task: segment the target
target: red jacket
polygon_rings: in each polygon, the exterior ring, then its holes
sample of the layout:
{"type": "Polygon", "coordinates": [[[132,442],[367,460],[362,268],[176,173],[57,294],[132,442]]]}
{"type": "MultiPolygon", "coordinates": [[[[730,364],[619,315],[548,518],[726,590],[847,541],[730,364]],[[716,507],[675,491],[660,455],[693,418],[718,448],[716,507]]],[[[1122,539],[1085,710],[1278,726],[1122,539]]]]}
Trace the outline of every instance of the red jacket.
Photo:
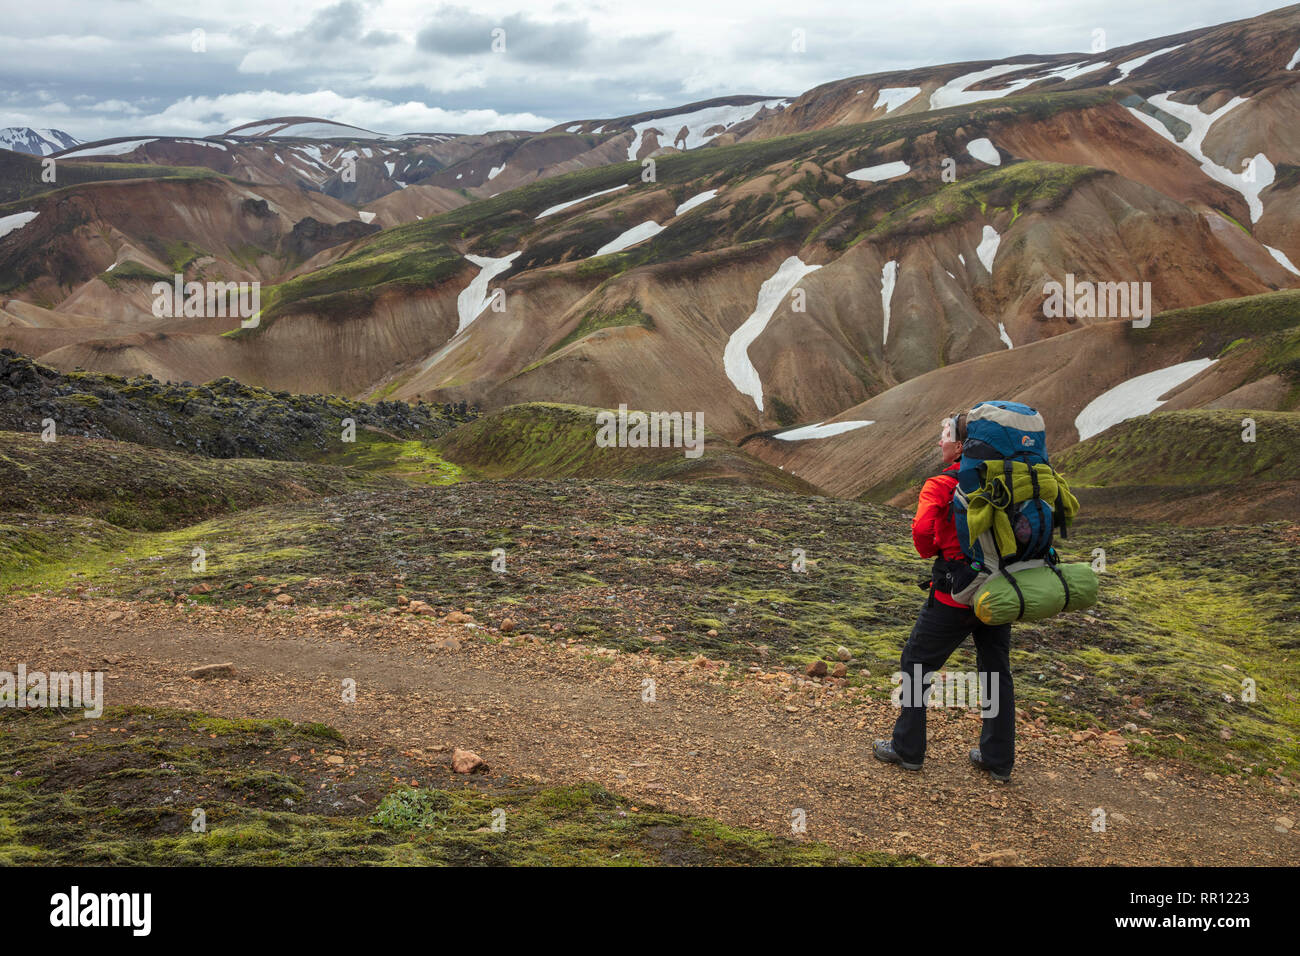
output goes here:
{"type": "MultiPolygon", "coordinates": [[[[919,555],[924,558],[940,556],[948,560],[961,560],[964,556],[960,546],[951,510],[952,500],[957,484],[956,474],[959,463],[954,462],[940,474],[927,479],[920,493],[917,511],[912,523],[914,545],[919,555]]],[[[951,606],[960,607],[968,606],[955,600],[946,592],[934,589],[936,599],[951,606]]]]}

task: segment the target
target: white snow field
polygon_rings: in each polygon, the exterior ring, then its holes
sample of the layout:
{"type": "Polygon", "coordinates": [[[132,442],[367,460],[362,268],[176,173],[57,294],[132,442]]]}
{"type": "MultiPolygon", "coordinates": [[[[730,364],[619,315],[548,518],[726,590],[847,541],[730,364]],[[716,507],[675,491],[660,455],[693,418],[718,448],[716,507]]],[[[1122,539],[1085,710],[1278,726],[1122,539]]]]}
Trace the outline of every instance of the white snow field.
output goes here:
{"type": "Polygon", "coordinates": [[[1297,48],[1296,52],[1293,54],[1286,67],[1287,71],[1293,69],[1300,60],[1300,48],[1297,48]]]}
{"type": "Polygon", "coordinates": [[[1118,64],[1118,69],[1122,72],[1119,77],[1109,82],[1111,86],[1123,82],[1133,71],[1138,69],[1153,59],[1181,48],[1184,44],[1163,48],[1148,54],[1118,64]]]}
{"type": "Polygon", "coordinates": [[[675,216],[679,216],[692,209],[716,197],[718,189],[712,189],[696,195],[688,199],[678,206],[675,211],[675,216]]]}
{"type": "Polygon", "coordinates": [[[1183,363],[1137,376],[1106,391],[1089,403],[1074,420],[1081,442],[1120,422],[1149,414],[1163,404],[1160,397],[1213,365],[1218,360],[1200,359],[1183,363]]]}
{"type": "Polygon", "coordinates": [[[1289,271],[1300,276],[1300,271],[1282,251],[1271,246],[1265,245],[1264,247],[1273,257],[1277,262],[1289,271]]]}
{"type": "Polygon", "coordinates": [[[371,223],[375,218],[377,214],[372,211],[359,211],[358,216],[362,221],[368,224],[371,223]]]}
{"type": "Polygon", "coordinates": [[[1012,340],[1011,340],[1003,322],[998,322],[999,332],[999,336],[1009,350],[1014,348],[1012,340]]]}
{"type": "Polygon", "coordinates": [[[994,260],[1002,238],[992,226],[984,225],[981,240],[977,247],[976,252],[978,257],[988,273],[992,276],[994,260]]]}
{"type": "Polygon", "coordinates": [[[133,140],[118,143],[74,149],[64,154],[63,158],[68,158],[74,156],[81,157],[101,155],[120,155],[128,153],[145,144],[156,141],[157,137],[133,140]]]}
{"type": "Polygon", "coordinates": [[[874,421],[864,420],[852,420],[827,424],[823,423],[818,423],[793,429],[788,431],[776,434],[772,437],[785,441],[795,441],[825,438],[874,424],[874,421]]]}
{"type": "Polygon", "coordinates": [[[898,269],[898,262],[891,260],[883,266],[881,280],[881,292],[883,315],[882,348],[887,342],[890,328],[891,308],[891,303],[896,281],[898,269]]]}
{"type": "Polygon", "coordinates": [[[1002,89],[972,91],[968,88],[981,82],[1004,74],[1042,67],[1041,63],[1029,64],[1004,64],[957,77],[933,92],[930,98],[930,109],[934,110],[953,106],[964,105],[989,99],[1000,98],[1038,81],[1040,77],[1021,78],[1012,82],[1002,89]]]}
{"type": "Polygon", "coordinates": [[[509,269],[513,260],[522,253],[517,251],[507,256],[499,258],[471,255],[466,255],[467,260],[480,267],[480,271],[471,282],[458,296],[457,302],[458,318],[457,335],[471,324],[489,305],[488,285],[493,278],[509,269]]]}
{"type": "Polygon", "coordinates": [[[904,88],[881,88],[878,92],[877,100],[873,105],[873,109],[882,105],[886,106],[886,113],[891,112],[905,104],[921,93],[921,87],[906,87],[904,88]]]}
{"type": "Polygon", "coordinates": [[[243,137],[333,139],[341,138],[378,140],[387,139],[400,139],[400,136],[392,136],[341,123],[325,122],[309,122],[285,124],[277,121],[270,121],[231,130],[226,134],[243,137]]]}
{"type": "Polygon", "coordinates": [[[910,166],[902,160],[858,169],[847,173],[847,178],[859,181],[878,182],[898,177],[910,172],[910,166]]]}
{"type": "Polygon", "coordinates": [[[731,335],[724,350],[724,371],[736,389],[752,398],[759,412],[764,410],[761,380],[748,355],[748,348],[764,330],[781,302],[795,287],[803,277],[822,267],[803,263],[797,256],[791,256],[782,263],[775,274],[761,285],[755,310],[731,335]]]}
{"type": "Polygon", "coordinates": [[[991,166],[1000,166],[1002,161],[997,149],[989,138],[979,138],[968,142],[966,151],[977,160],[991,166]]]}
{"type": "Polygon", "coordinates": [[[536,216],[534,220],[539,220],[594,198],[628,188],[628,184],[624,184],[610,189],[600,191],[583,197],[565,202],[549,207],[536,216]]]}
{"type": "Polygon", "coordinates": [[[706,143],[719,134],[715,133],[706,135],[706,131],[717,126],[727,128],[751,118],[764,107],[773,108],[789,101],[784,99],[774,99],[742,105],[725,105],[709,107],[695,111],[643,121],[632,125],[634,136],[628,150],[628,160],[636,160],[642,141],[644,132],[648,129],[654,129],[660,132],[658,140],[660,146],[674,146],[675,138],[684,125],[688,131],[685,143],[685,149],[693,149],[706,143]]]}
{"type": "Polygon", "coordinates": [[[646,221],[622,233],[614,239],[602,246],[595,252],[593,256],[602,256],[623,250],[651,238],[662,231],[664,227],[653,221],[646,221]]]}
{"type": "Polygon", "coordinates": [[[1132,107],[1125,107],[1156,132],[1177,145],[1198,161],[1207,176],[1241,193],[1249,206],[1252,223],[1257,222],[1263,211],[1259,193],[1274,181],[1276,169],[1264,153],[1258,153],[1251,162],[1250,173],[1234,171],[1215,162],[1203,152],[1202,144],[1211,127],[1228,112],[1247,102],[1246,98],[1237,96],[1211,114],[1205,114],[1196,104],[1184,104],[1173,101],[1171,92],[1150,97],[1148,101],[1171,115],[1188,123],[1192,130],[1180,143],[1163,124],[1132,107]]]}
{"type": "Polygon", "coordinates": [[[24,226],[36,218],[40,214],[35,211],[27,211],[0,217],[0,238],[24,226]]]}
{"type": "Polygon", "coordinates": [[[506,168],[505,163],[500,166],[496,166],[491,168],[487,176],[488,181],[494,179],[506,168]]]}
{"type": "Polygon", "coordinates": [[[1080,62],[1055,69],[1039,77],[1038,81],[1054,78],[1060,78],[1064,83],[1111,65],[1108,61],[1104,60],[1099,62],[1091,63],[1080,62]]]}

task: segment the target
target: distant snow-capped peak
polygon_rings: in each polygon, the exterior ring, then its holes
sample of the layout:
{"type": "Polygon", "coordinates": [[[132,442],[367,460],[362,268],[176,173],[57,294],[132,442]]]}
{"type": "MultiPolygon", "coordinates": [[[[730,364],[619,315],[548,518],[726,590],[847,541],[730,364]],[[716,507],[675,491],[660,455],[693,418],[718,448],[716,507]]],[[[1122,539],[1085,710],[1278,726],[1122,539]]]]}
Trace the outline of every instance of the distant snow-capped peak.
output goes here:
{"type": "Polygon", "coordinates": [[[80,144],[80,140],[63,131],[54,129],[36,129],[28,127],[9,127],[0,129],[0,148],[33,155],[44,156],[80,144]]]}

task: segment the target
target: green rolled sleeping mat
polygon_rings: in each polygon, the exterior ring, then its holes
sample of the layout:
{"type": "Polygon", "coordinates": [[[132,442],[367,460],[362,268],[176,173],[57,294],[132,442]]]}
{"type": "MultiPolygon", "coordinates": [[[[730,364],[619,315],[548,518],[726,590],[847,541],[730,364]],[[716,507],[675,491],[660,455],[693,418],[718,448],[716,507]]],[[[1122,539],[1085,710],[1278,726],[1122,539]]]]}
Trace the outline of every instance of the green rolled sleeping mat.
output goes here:
{"type": "Polygon", "coordinates": [[[977,617],[986,624],[997,625],[1019,621],[1037,621],[1062,612],[1084,609],[1096,603],[1098,588],[1098,578],[1089,563],[1059,563],[1053,567],[1034,561],[1034,566],[1008,570],[994,575],[976,592],[972,607],[977,617]]]}

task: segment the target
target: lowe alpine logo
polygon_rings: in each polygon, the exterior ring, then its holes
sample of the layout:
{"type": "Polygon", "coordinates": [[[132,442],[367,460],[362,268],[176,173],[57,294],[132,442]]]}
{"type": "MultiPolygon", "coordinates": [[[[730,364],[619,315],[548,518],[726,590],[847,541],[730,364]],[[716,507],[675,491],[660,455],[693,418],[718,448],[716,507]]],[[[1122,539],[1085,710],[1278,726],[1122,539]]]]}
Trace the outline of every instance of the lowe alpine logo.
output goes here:
{"type": "Polygon", "coordinates": [[[1027,435],[1023,435],[1021,439],[1022,445],[1028,447],[1034,445],[1034,440],[1031,436],[1027,435]]]}

